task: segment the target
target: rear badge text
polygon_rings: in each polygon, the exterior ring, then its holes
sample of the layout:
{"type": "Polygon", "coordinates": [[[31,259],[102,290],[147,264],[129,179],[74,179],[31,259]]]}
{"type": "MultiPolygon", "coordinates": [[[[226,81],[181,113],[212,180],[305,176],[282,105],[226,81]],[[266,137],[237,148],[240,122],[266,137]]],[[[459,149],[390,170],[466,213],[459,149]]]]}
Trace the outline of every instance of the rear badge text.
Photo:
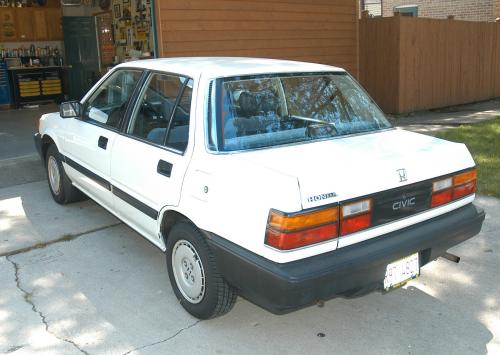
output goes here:
{"type": "Polygon", "coordinates": [[[308,197],[307,200],[309,202],[315,202],[331,198],[332,198],[338,195],[335,194],[337,193],[332,192],[328,193],[312,196],[308,197]]]}
{"type": "Polygon", "coordinates": [[[415,201],[416,198],[414,197],[410,197],[412,198],[407,198],[400,201],[397,201],[393,203],[392,208],[394,211],[407,207],[414,206],[416,202],[415,201]]]}

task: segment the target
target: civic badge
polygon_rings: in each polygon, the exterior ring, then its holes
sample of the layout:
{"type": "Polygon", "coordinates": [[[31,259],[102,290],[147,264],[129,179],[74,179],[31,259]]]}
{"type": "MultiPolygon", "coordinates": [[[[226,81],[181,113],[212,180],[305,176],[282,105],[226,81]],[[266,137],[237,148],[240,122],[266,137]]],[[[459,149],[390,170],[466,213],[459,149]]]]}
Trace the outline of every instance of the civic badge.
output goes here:
{"type": "Polygon", "coordinates": [[[399,182],[403,182],[407,181],[407,174],[406,169],[402,168],[403,169],[397,169],[396,171],[398,172],[399,178],[399,182]]]}

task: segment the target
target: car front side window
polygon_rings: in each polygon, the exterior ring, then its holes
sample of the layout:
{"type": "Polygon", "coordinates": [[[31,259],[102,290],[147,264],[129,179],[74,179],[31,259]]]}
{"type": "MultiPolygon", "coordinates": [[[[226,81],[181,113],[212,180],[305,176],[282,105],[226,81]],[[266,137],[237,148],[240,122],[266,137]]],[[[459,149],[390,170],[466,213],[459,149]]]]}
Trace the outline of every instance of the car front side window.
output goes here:
{"type": "Polygon", "coordinates": [[[85,103],[84,119],[93,122],[109,127],[117,129],[123,119],[129,102],[135,87],[143,72],[139,70],[118,70],[109,76],[97,89],[85,103]]]}

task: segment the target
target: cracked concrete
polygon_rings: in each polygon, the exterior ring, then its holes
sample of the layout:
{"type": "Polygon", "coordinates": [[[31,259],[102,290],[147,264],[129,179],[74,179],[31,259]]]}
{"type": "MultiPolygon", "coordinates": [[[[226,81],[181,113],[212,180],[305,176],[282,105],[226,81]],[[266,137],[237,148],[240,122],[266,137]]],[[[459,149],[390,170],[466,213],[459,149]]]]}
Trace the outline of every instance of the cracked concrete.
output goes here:
{"type": "Polygon", "coordinates": [[[8,257],[22,268],[21,279],[22,288],[27,294],[31,294],[31,300],[45,316],[52,332],[62,339],[69,340],[90,354],[122,354],[128,352],[137,352],[144,347],[151,346],[174,337],[195,325],[197,320],[185,313],[178,304],[169,285],[163,253],[137,236],[138,235],[123,224],[84,235],[70,242],[53,244],[48,248],[34,250],[8,257]]]}
{"type": "Polygon", "coordinates": [[[201,320],[197,320],[199,321],[196,321],[190,325],[179,330],[174,334],[162,340],[161,340],[148,344],[142,346],[131,350],[123,354],[124,355],[128,355],[147,348],[162,344],[164,344],[169,341],[173,339],[179,335],[183,332],[195,326],[201,322],[201,320]]]}
{"type": "MultiPolygon", "coordinates": [[[[22,288],[20,279],[19,274],[20,268],[17,263],[12,260],[7,256],[6,259],[13,265],[15,273],[15,277],[16,287],[23,293],[23,297],[26,303],[28,303],[31,307],[32,311],[38,314],[44,326],[46,331],[58,339],[72,345],[74,347],[79,351],[84,354],[89,355],[87,352],[79,348],[77,344],[70,340],[65,338],[60,337],[49,329],[49,325],[44,314],[39,310],[33,301],[33,293],[28,292],[22,288]]],[[[12,348],[8,350],[12,350],[12,348]]]]}
{"type": "Polygon", "coordinates": [[[65,342],[60,340],[52,334],[48,332],[45,326],[41,321],[38,313],[34,312],[32,305],[26,301],[25,297],[29,298],[24,292],[17,288],[16,281],[16,267],[5,257],[0,257],[0,303],[0,353],[5,354],[14,354],[18,355],[31,354],[46,355],[58,353],[59,354],[77,354],[74,348],[65,342]]]}

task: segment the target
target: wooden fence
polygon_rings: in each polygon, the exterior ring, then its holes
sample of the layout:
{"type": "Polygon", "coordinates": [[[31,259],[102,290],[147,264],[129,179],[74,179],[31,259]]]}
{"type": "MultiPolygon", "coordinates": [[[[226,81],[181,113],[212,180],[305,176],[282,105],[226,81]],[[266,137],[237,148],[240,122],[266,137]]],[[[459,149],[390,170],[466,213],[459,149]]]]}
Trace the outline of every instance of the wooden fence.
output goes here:
{"type": "Polygon", "coordinates": [[[360,57],[359,61],[360,71],[359,79],[363,85],[386,113],[402,113],[472,102],[500,96],[500,23],[491,23],[430,19],[396,16],[385,18],[364,18],[360,20],[360,57]]]}

